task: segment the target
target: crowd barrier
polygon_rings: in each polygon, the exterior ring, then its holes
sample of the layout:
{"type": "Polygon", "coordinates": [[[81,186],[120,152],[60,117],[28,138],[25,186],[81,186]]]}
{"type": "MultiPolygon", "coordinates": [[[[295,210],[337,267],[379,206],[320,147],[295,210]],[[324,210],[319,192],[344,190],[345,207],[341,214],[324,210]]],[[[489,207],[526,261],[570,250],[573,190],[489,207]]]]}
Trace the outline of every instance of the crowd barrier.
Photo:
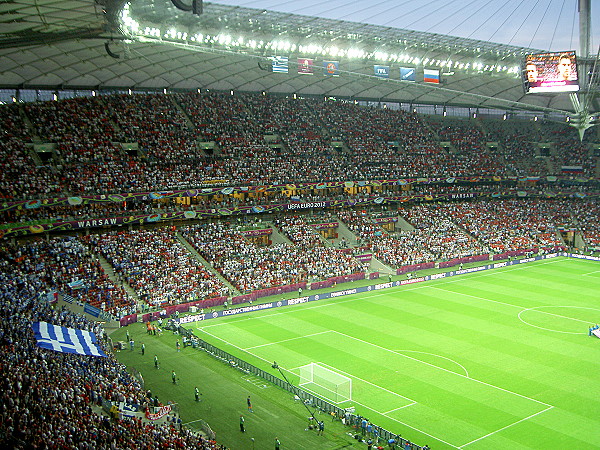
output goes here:
{"type": "Polygon", "coordinates": [[[298,291],[300,289],[306,289],[307,283],[305,282],[301,282],[288,285],[272,287],[253,291],[251,293],[238,296],[232,298],[232,304],[238,304],[246,302],[253,301],[260,298],[292,292],[298,291]]]}
{"type": "Polygon", "coordinates": [[[447,261],[443,261],[439,263],[439,268],[445,268],[452,267],[457,265],[475,262],[479,262],[489,260],[489,255],[485,254],[481,255],[476,255],[467,257],[457,258],[452,259],[447,261]]]}
{"type": "Polygon", "coordinates": [[[363,272],[359,273],[329,278],[326,280],[315,282],[311,284],[311,290],[315,290],[332,287],[338,284],[365,279],[366,274],[363,272]]]}
{"type": "Polygon", "coordinates": [[[428,263],[424,263],[408,265],[402,266],[396,270],[396,274],[399,275],[411,272],[415,272],[421,270],[430,269],[435,267],[435,262],[426,262],[428,263]]]}

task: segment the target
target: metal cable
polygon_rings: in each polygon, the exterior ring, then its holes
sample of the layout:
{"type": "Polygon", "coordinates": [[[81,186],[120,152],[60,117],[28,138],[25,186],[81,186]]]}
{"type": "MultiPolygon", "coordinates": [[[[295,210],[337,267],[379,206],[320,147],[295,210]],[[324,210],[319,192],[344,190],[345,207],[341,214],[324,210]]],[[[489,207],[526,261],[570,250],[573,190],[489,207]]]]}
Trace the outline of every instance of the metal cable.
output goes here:
{"type": "MultiPolygon", "coordinates": [[[[424,8],[428,7],[432,4],[431,0],[430,2],[426,2],[422,5],[408,12],[404,12],[404,11],[399,15],[381,25],[386,26],[395,22],[400,18],[411,14],[424,8]]],[[[403,26],[403,28],[408,28],[408,26],[403,26]]],[[[442,0],[442,2],[444,1],[446,0],[442,0]]]]}
{"type": "Polygon", "coordinates": [[[544,20],[545,17],[552,2],[549,2],[544,13],[541,18],[535,31],[532,35],[529,43],[528,46],[529,47],[531,48],[533,41],[538,32],[541,25],[544,20]]]}
{"type": "MultiPolygon", "coordinates": [[[[466,22],[471,19],[479,12],[478,9],[474,9],[472,14],[466,17],[463,21],[459,23],[449,31],[445,34],[452,34],[455,30],[459,28],[466,22]]],[[[485,5],[480,9],[482,9],[486,8],[489,4],[493,3],[494,0],[488,0],[485,5]]]]}
{"type": "Polygon", "coordinates": [[[526,15],[514,34],[511,38],[508,43],[510,45],[513,40],[527,21],[532,13],[539,2],[539,0],[537,0],[527,15],[526,15]]]}
{"type": "Polygon", "coordinates": [[[562,14],[566,0],[563,0],[560,10],[559,15],[558,13],[556,24],[554,28],[552,36],[548,47],[548,52],[552,48],[552,44],[553,44],[557,29],[558,29],[559,25],[560,18],[562,17],[562,14]]]}
{"type": "MultiPolygon", "coordinates": [[[[471,5],[480,0],[472,0],[471,2],[461,8],[456,10],[455,12],[450,15],[445,17],[441,20],[427,29],[426,28],[425,32],[430,32],[431,30],[435,30],[441,24],[451,18],[455,15],[470,7],[471,5]]],[[[453,2],[448,5],[453,6],[453,2]]]]}
{"type": "Polygon", "coordinates": [[[514,14],[516,14],[522,4],[519,0],[517,0],[517,5],[513,10],[491,35],[488,39],[490,42],[493,38],[500,30],[505,25],[508,20],[512,18],[514,14]]]}
{"type": "Polygon", "coordinates": [[[437,12],[446,7],[452,6],[454,2],[450,2],[442,1],[442,6],[432,11],[428,12],[423,16],[416,20],[415,20],[404,27],[408,28],[425,18],[429,15],[437,13],[437,12]]]}
{"type": "Polygon", "coordinates": [[[569,47],[572,48],[573,48],[573,37],[575,25],[575,21],[577,16],[577,11],[575,8],[573,12],[573,17],[571,30],[571,34],[569,47]]]}

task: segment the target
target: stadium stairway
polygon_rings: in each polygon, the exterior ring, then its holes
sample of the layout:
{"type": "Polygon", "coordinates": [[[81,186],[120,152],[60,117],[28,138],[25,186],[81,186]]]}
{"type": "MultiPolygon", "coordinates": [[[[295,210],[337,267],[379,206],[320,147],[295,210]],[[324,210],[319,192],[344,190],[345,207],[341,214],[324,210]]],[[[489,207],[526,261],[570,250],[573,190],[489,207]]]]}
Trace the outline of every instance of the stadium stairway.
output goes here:
{"type": "MultiPolygon", "coordinates": [[[[77,314],[83,315],[89,320],[93,322],[101,320],[101,318],[88,314],[85,310],[83,306],[75,301],[71,298],[71,301],[67,301],[63,298],[58,299],[57,306],[60,307],[64,307],[69,310],[77,314]]],[[[102,318],[103,327],[108,334],[120,328],[120,323],[116,320],[106,320],[106,318],[102,318]]]]}
{"type": "MultiPolygon", "coordinates": [[[[116,136],[122,134],[122,129],[119,124],[115,121],[113,117],[111,117],[109,121],[110,124],[113,128],[116,136]]],[[[97,96],[96,98],[100,105],[101,105],[107,110],[109,110],[109,107],[107,103],[102,96],[97,96]]]]}
{"type": "Polygon", "coordinates": [[[174,106],[185,118],[186,123],[189,130],[196,130],[196,128],[193,122],[185,110],[174,96],[168,96],[168,97],[171,101],[171,102],[174,106]]]}
{"type": "Polygon", "coordinates": [[[338,226],[337,230],[338,236],[334,241],[336,246],[343,237],[348,243],[348,247],[357,247],[358,243],[356,235],[352,232],[342,220],[338,216],[338,226]]]}
{"type": "MultiPolygon", "coordinates": [[[[337,217],[338,225],[337,231],[338,237],[333,241],[335,248],[339,248],[339,243],[343,238],[348,243],[347,248],[358,247],[359,244],[356,236],[339,217],[337,217]]],[[[373,256],[370,262],[369,270],[372,272],[378,272],[393,275],[397,274],[395,270],[373,256]]],[[[368,251],[364,253],[370,253],[368,251]]]]}
{"type": "Polygon", "coordinates": [[[402,217],[398,215],[397,229],[398,228],[404,231],[410,231],[414,230],[414,226],[412,225],[402,217]]]}
{"type": "Polygon", "coordinates": [[[177,231],[176,236],[177,240],[206,268],[206,270],[212,273],[225,284],[233,295],[241,295],[241,292],[239,291],[224,277],[205,259],[201,256],[195,248],[177,231]]]}
{"type": "Polygon", "coordinates": [[[281,233],[280,232],[278,228],[271,222],[264,222],[265,228],[270,228],[274,231],[273,232],[270,237],[273,243],[275,244],[280,243],[284,243],[290,245],[294,245],[291,240],[290,240],[281,233]]]}
{"type": "Polygon", "coordinates": [[[115,286],[119,286],[121,284],[130,297],[135,301],[137,305],[140,305],[140,300],[133,288],[124,280],[121,280],[120,276],[116,274],[112,266],[102,255],[98,254],[94,254],[98,259],[104,271],[108,276],[115,286]]]}
{"type": "Polygon", "coordinates": [[[370,272],[378,272],[381,274],[386,274],[394,276],[396,275],[396,270],[391,267],[392,266],[387,265],[380,260],[374,256],[372,256],[369,268],[370,272]]]}
{"type": "Polygon", "coordinates": [[[30,119],[27,115],[22,105],[20,105],[18,110],[19,114],[25,125],[27,129],[28,134],[32,137],[32,143],[42,143],[42,141],[38,135],[34,126],[30,119]]]}

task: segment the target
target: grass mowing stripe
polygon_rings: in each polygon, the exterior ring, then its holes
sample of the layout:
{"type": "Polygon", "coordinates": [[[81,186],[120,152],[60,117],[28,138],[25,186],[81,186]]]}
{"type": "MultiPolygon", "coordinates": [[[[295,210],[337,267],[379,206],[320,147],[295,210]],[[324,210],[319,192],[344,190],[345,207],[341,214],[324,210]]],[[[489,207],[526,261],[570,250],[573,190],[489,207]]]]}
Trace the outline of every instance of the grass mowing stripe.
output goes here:
{"type": "Polygon", "coordinates": [[[506,426],[478,438],[474,440],[462,445],[458,448],[462,449],[474,443],[486,438],[506,429],[522,422],[530,419],[549,410],[554,407],[551,406],[541,411],[531,415],[506,426]]]}
{"type": "Polygon", "coordinates": [[[331,332],[328,330],[324,331],[323,331],[302,336],[298,336],[291,338],[286,339],[279,341],[271,342],[248,347],[244,348],[241,349],[245,351],[265,346],[283,344],[281,343],[286,342],[299,339],[303,339],[309,337],[318,335],[331,332]]]}
{"type": "Polygon", "coordinates": [[[449,373],[453,375],[461,377],[501,391],[541,404],[541,405],[550,406],[544,402],[525,396],[494,385],[492,385],[483,381],[468,377],[457,372],[451,371],[445,368],[432,364],[423,361],[394,351],[380,346],[379,345],[370,343],[358,338],[344,334],[344,333],[336,332],[350,339],[356,340],[363,343],[373,346],[388,352],[397,354],[403,357],[417,362],[433,368],[439,370],[449,373]]]}

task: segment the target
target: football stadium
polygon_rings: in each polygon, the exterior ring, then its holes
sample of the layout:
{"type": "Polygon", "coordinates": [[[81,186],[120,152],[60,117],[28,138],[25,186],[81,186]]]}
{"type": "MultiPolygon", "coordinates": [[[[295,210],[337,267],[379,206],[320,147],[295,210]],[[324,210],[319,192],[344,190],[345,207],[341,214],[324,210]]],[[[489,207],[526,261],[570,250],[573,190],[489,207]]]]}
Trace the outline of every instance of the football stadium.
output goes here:
{"type": "Polygon", "coordinates": [[[222,0],[13,0],[0,3],[0,170],[2,277],[0,442],[8,449],[395,449],[584,449],[600,447],[600,298],[600,39],[591,0],[544,0],[530,3],[451,0],[444,2],[222,0]]]}

